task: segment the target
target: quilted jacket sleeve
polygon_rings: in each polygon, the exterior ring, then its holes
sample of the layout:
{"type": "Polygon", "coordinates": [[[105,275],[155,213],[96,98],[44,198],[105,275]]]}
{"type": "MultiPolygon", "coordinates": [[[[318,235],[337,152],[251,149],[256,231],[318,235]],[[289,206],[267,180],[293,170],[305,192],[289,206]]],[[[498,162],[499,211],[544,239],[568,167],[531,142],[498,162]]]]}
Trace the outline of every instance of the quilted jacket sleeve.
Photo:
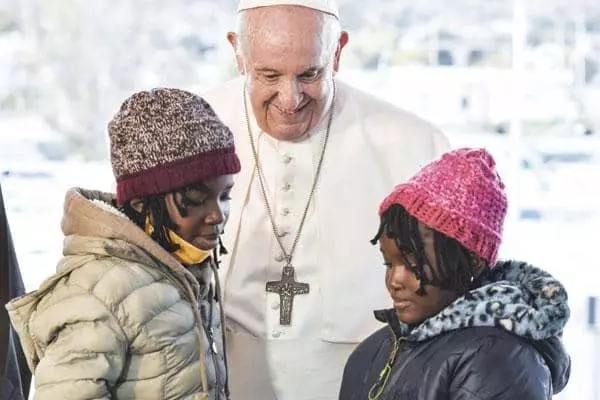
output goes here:
{"type": "Polygon", "coordinates": [[[35,369],[35,400],[76,399],[112,399],[111,392],[123,369],[127,350],[127,341],[115,318],[102,302],[93,295],[85,293],[75,293],[52,304],[31,321],[30,331],[41,346],[45,346],[35,369]]]}
{"type": "Polygon", "coordinates": [[[474,340],[464,353],[456,368],[452,379],[450,400],[520,399],[537,400],[552,399],[552,389],[550,373],[541,355],[529,344],[517,338],[507,336],[485,336],[474,340]]]}

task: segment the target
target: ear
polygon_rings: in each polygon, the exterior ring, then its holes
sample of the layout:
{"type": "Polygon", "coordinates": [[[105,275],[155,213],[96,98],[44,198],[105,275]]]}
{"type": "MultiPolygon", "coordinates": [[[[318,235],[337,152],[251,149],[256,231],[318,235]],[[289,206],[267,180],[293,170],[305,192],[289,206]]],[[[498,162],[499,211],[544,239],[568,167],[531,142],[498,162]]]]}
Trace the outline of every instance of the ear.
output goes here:
{"type": "Polygon", "coordinates": [[[227,32],[227,40],[231,45],[233,49],[236,63],[236,69],[241,75],[245,75],[245,71],[244,62],[242,55],[242,50],[236,33],[232,32],[227,32]]]}
{"type": "Polygon", "coordinates": [[[342,31],[340,35],[339,41],[338,44],[334,57],[334,72],[338,73],[339,69],[339,68],[341,53],[344,47],[345,47],[349,40],[349,35],[347,31],[342,31]]]}
{"type": "Polygon", "coordinates": [[[140,198],[135,198],[130,201],[130,206],[134,209],[139,213],[142,213],[144,204],[140,198]]]}

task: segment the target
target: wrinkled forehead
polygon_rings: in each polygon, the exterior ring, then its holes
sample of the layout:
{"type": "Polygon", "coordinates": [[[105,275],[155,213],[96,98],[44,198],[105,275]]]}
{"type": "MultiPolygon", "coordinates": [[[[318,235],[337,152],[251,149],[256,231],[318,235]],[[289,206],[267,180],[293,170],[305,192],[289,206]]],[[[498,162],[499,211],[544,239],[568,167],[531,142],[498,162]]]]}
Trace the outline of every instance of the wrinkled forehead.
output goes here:
{"type": "Polygon", "coordinates": [[[244,19],[242,36],[244,52],[250,64],[254,67],[263,68],[303,70],[324,64],[329,57],[332,39],[329,30],[327,18],[332,18],[320,12],[303,7],[291,6],[274,6],[254,9],[244,11],[244,19]]]}
{"type": "Polygon", "coordinates": [[[280,42],[256,46],[248,49],[247,58],[250,67],[254,70],[269,70],[278,72],[282,74],[300,74],[310,69],[318,69],[325,68],[328,63],[328,58],[323,46],[320,44],[312,44],[295,42],[285,43],[280,42]]]}

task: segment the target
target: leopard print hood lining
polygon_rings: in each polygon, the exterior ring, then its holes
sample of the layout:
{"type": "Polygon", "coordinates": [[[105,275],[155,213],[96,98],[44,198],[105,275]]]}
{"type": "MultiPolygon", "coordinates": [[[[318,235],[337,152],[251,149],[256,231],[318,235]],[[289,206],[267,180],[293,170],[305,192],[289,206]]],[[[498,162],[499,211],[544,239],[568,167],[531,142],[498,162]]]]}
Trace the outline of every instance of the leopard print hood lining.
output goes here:
{"type": "Polygon", "coordinates": [[[375,316],[379,321],[389,323],[397,335],[413,341],[423,341],[450,331],[471,327],[498,327],[526,339],[541,340],[560,335],[570,315],[566,290],[561,283],[546,272],[527,263],[512,261],[500,261],[491,271],[478,288],[470,291],[471,298],[460,297],[439,313],[412,329],[407,325],[398,320],[393,309],[376,311],[375,316]]]}

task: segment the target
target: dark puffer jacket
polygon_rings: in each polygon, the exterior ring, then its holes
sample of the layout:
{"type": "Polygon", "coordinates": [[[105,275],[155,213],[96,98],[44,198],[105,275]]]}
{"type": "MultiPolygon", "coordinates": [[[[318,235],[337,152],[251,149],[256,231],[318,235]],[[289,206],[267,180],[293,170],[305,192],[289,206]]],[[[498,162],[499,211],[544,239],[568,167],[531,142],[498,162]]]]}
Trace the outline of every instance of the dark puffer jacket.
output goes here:
{"type": "Polygon", "coordinates": [[[25,290],[17,260],[7,216],[5,210],[1,186],[0,187],[0,318],[0,399],[20,400],[28,398],[31,376],[22,347],[16,333],[11,327],[9,318],[4,305],[8,301],[24,294],[25,290]]]}
{"type": "Polygon", "coordinates": [[[479,288],[471,291],[472,299],[461,297],[441,312],[413,329],[398,320],[394,310],[376,311],[376,318],[389,324],[361,343],[350,356],[345,369],[339,399],[344,400],[365,399],[392,400],[481,400],[488,399],[527,400],[550,399],[567,385],[570,372],[570,360],[561,343],[560,336],[569,316],[566,291],[562,285],[548,274],[525,263],[501,262],[479,284],[479,288]],[[395,345],[397,349],[396,356],[391,355],[395,345]],[[392,358],[391,368],[385,368],[392,358]]]}

